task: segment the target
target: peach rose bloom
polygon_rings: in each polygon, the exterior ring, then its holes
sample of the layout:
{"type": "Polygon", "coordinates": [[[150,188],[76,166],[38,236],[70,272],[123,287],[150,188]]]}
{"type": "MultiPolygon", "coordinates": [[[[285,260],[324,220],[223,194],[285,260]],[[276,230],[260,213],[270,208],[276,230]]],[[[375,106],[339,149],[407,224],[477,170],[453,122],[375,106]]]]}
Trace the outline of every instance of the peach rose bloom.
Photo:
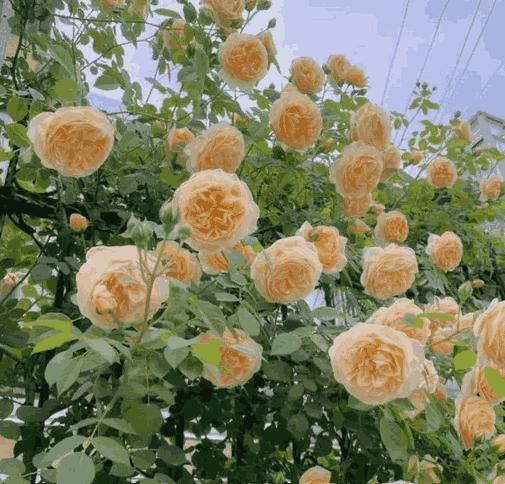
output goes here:
{"type": "Polygon", "coordinates": [[[454,332],[453,330],[446,328],[436,328],[432,330],[430,341],[430,348],[433,353],[447,356],[452,355],[454,348],[454,342],[450,339],[454,332]]]}
{"type": "Polygon", "coordinates": [[[436,392],[439,381],[439,377],[435,367],[431,360],[425,359],[423,364],[422,375],[418,389],[414,390],[408,397],[409,401],[415,408],[411,410],[405,411],[405,414],[408,418],[413,419],[418,415],[425,410],[426,405],[429,401],[428,395],[436,392]]]}
{"type": "Polygon", "coordinates": [[[242,15],[245,7],[244,0],[201,0],[204,6],[210,9],[214,21],[219,25],[223,27],[229,27],[232,22],[236,23],[239,26],[243,20],[242,15]]]}
{"type": "Polygon", "coordinates": [[[110,8],[120,8],[124,6],[124,0],[100,0],[100,6],[105,9],[110,8]]]}
{"type": "Polygon", "coordinates": [[[479,353],[485,356],[502,368],[505,368],[505,301],[499,302],[495,300],[490,305],[483,313],[478,316],[473,326],[474,335],[478,338],[478,345],[479,353]]]}
{"type": "Polygon", "coordinates": [[[168,133],[167,137],[165,140],[165,150],[167,155],[171,152],[177,153],[177,160],[178,164],[184,167],[186,166],[185,158],[183,152],[186,145],[194,140],[195,138],[194,134],[187,128],[180,128],[172,127],[168,133]]]}
{"type": "Polygon", "coordinates": [[[440,382],[439,382],[434,393],[434,397],[438,400],[440,401],[447,400],[448,396],[447,390],[444,385],[440,382]]]}
{"type": "Polygon", "coordinates": [[[502,181],[499,175],[494,175],[485,180],[480,181],[480,196],[479,200],[483,202],[489,201],[493,201],[499,198],[501,191],[501,183],[502,181]]]}
{"type": "Polygon", "coordinates": [[[429,184],[436,188],[451,188],[456,182],[458,177],[456,167],[452,161],[445,157],[439,157],[434,160],[428,165],[427,172],[427,180],[429,184]]]}
{"type": "Polygon", "coordinates": [[[451,319],[444,319],[430,318],[432,330],[440,328],[448,328],[454,330],[458,329],[458,321],[461,328],[461,313],[460,308],[456,300],[451,297],[445,297],[443,298],[435,298],[430,304],[426,306],[425,311],[427,313],[433,313],[451,316],[451,319]]]}
{"type": "Polygon", "coordinates": [[[405,247],[401,247],[394,244],[383,247],[374,247],[366,248],[363,254],[362,263],[363,271],[360,280],[364,288],[366,293],[378,299],[385,299],[402,294],[410,288],[414,282],[418,270],[418,266],[415,253],[412,249],[405,247]]]}
{"type": "Polygon", "coordinates": [[[434,264],[441,269],[446,272],[452,271],[458,267],[461,261],[463,254],[463,246],[460,238],[454,232],[446,231],[440,236],[434,234],[430,234],[426,248],[426,252],[430,257],[434,264]]]}
{"type": "Polygon", "coordinates": [[[485,283],[482,279],[476,279],[472,281],[472,284],[474,288],[480,288],[484,287],[485,283]]]}
{"type": "Polygon", "coordinates": [[[360,141],[366,144],[374,147],[380,150],[384,150],[390,145],[391,123],[389,118],[382,108],[372,103],[367,103],[360,107],[351,117],[351,124],[350,137],[351,141],[360,141]]]}
{"type": "Polygon", "coordinates": [[[387,242],[403,242],[407,239],[409,231],[409,227],[407,219],[404,214],[398,211],[392,211],[390,212],[382,212],[377,218],[377,223],[374,232],[376,237],[381,240],[387,242]]]}
{"type": "Polygon", "coordinates": [[[295,234],[301,236],[306,240],[313,243],[315,247],[324,272],[327,273],[341,272],[347,263],[347,259],[345,253],[345,249],[347,241],[346,237],[340,236],[338,229],[330,226],[323,226],[312,227],[309,222],[305,222],[295,234]]]}
{"type": "Polygon", "coordinates": [[[476,438],[481,438],[488,439],[495,433],[495,426],[496,416],[492,406],[485,400],[481,398],[473,396],[461,396],[456,399],[456,414],[454,422],[454,426],[459,436],[461,441],[465,448],[469,448],[473,447],[476,438]]]}
{"type": "Polygon", "coordinates": [[[472,140],[472,131],[470,123],[466,121],[461,121],[458,126],[459,136],[460,139],[465,141],[469,144],[472,140]]]}
{"type": "Polygon", "coordinates": [[[289,148],[299,151],[304,151],[312,146],[320,136],[322,128],[322,117],[318,106],[307,96],[296,91],[283,93],[279,99],[274,102],[271,108],[269,116],[270,123],[280,143],[289,148]]]}
{"type": "Polygon", "coordinates": [[[384,307],[380,308],[370,316],[367,322],[387,326],[395,329],[404,333],[409,337],[423,344],[426,343],[430,335],[430,329],[429,320],[425,318],[422,319],[424,325],[420,328],[413,325],[402,321],[408,313],[415,316],[424,312],[414,302],[406,298],[398,298],[393,304],[388,307],[384,307]]]}
{"type": "Polygon", "coordinates": [[[245,156],[245,141],[241,132],[234,126],[224,123],[219,123],[211,126],[210,128],[190,142],[185,148],[185,152],[188,158],[188,170],[192,172],[220,168],[225,171],[231,173],[236,171],[245,156]]]}
{"type": "MultiPolygon", "coordinates": [[[[228,273],[229,265],[227,260],[223,253],[224,252],[213,253],[200,252],[198,256],[203,270],[208,274],[228,273]]],[[[245,259],[245,266],[251,265],[254,260],[256,253],[252,247],[239,242],[239,243],[232,247],[232,249],[240,254],[245,259]]]]}
{"type": "Polygon", "coordinates": [[[383,151],[383,171],[380,180],[382,181],[386,181],[394,175],[396,171],[401,168],[401,154],[400,150],[396,147],[391,144],[383,151]]]}
{"type": "Polygon", "coordinates": [[[357,234],[366,233],[371,231],[371,228],[364,222],[360,219],[357,219],[349,226],[347,230],[349,234],[357,234]]]}
{"type": "Polygon", "coordinates": [[[334,85],[346,80],[345,79],[346,74],[351,65],[345,56],[341,55],[331,55],[327,61],[327,65],[329,72],[329,81],[334,85]]]}
{"type": "Polygon", "coordinates": [[[352,198],[358,198],[363,197],[372,192],[379,182],[383,167],[383,159],[379,151],[372,147],[360,142],[354,142],[345,147],[340,155],[330,169],[329,178],[335,184],[337,192],[345,197],[352,198]]]}
{"type": "Polygon", "coordinates": [[[268,54],[269,60],[271,60],[275,57],[277,53],[277,49],[271,32],[267,30],[259,34],[258,33],[258,37],[265,47],[268,54]]]}
{"type": "Polygon", "coordinates": [[[366,87],[368,81],[367,77],[365,73],[362,69],[355,65],[351,65],[344,73],[344,81],[350,85],[360,89],[366,87]]]}
{"type": "MultiPolygon", "coordinates": [[[[492,471],[487,477],[487,478],[491,483],[492,484],[505,484],[505,475],[501,474],[502,475],[498,475],[498,467],[499,466],[495,465],[492,470],[492,471]]],[[[499,472],[504,472],[502,471],[501,471],[499,472]]]]}
{"type": "Polygon", "coordinates": [[[176,50],[180,50],[183,46],[182,40],[185,35],[185,30],[186,22],[181,18],[176,18],[171,24],[167,22],[160,28],[161,35],[164,47],[170,52],[176,50]]]}
{"type": "Polygon", "coordinates": [[[86,230],[88,228],[89,224],[89,220],[85,217],[77,213],[72,213],[69,218],[69,225],[72,231],[77,232],[82,232],[86,230]]]}
{"type": "Polygon", "coordinates": [[[424,158],[424,153],[421,151],[417,150],[413,150],[410,154],[410,162],[413,164],[417,164],[421,162],[424,158]]]}
{"type": "Polygon", "coordinates": [[[247,89],[251,88],[267,74],[269,63],[269,59],[267,50],[261,40],[256,36],[246,34],[232,33],[221,46],[218,54],[219,60],[223,69],[223,76],[227,82],[240,88],[247,89]]]}
{"type": "Polygon", "coordinates": [[[386,326],[362,323],[358,323],[335,338],[332,347],[328,350],[335,379],[344,386],[349,393],[364,403],[372,405],[380,405],[398,398],[405,398],[418,388],[421,381],[424,361],[424,353],[421,345],[407,337],[404,333],[386,326]]]}
{"type": "Polygon", "coordinates": [[[291,65],[290,72],[294,83],[300,92],[305,93],[314,92],[312,93],[318,92],[322,89],[324,82],[324,72],[320,65],[312,58],[308,57],[301,57],[294,60],[291,65]]]}
{"type": "Polygon", "coordinates": [[[111,152],[114,141],[114,128],[103,113],[91,107],[65,107],[52,112],[44,112],[37,115],[29,122],[27,134],[32,144],[33,149],[44,167],[58,171],[61,175],[75,177],[83,177],[91,174],[103,164],[111,152]]]}
{"type": "Polygon", "coordinates": [[[300,236],[282,238],[257,255],[251,267],[251,277],[259,293],[267,300],[271,302],[286,303],[294,302],[305,298],[315,289],[322,271],[322,267],[315,246],[300,236]]]}
{"type": "Polygon", "coordinates": [[[232,247],[241,240],[255,231],[259,214],[259,210],[247,185],[234,174],[227,173],[220,169],[200,171],[194,174],[177,188],[170,203],[171,208],[177,210],[180,216],[181,223],[189,227],[191,232],[187,242],[194,250],[210,252],[217,252],[225,248],[232,247]]]}
{"type": "Polygon", "coordinates": [[[501,397],[497,395],[489,383],[485,375],[485,368],[493,368],[500,372],[501,378],[505,378],[505,370],[501,369],[492,363],[486,364],[482,363],[473,367],[472,370],[466,373],[463,379],[461,390],[463,395],[468,396],[477,395],[483,398],[493,406],[505,401],[505,397],[501,397]]]}
{"type": "Polygon", "coordinates": [[[245,384],[261,367],[262,347],[241,330],[235,329],[233,331],[226,329],[221,337],[210,332],[201,334],[197,339],[197,343],[205,344],[219,339],[222,343],[219,349],[221,354],[219,365],[216,366],[205,363],[202,377],[206,379],[219,388],[231,388],[236,386],[245,384]]]}
{"type": "Polygon", "coordinates": [[[20,278],[18,274],[14,272],[7,272],[4,276],[0,281],[0,301],[8,294],[9,294],[20,280],[20,278]]]}
{"type": "Polygon", "coordinates": [[[360,217],[365,215],[368,211],[371,205],[372,201],[372,197],[370,193],[368,193],[363,196],[359,197],[343,197],[344,208],[344,212],[347,217],[360,217]]]}
{"type": "Polygon", "coordinates": [[[492,445],[498,447],[498,452],[502,454],[505,453],[505,434],[500,434],[491,440],[492,445]]]}
{"type": "Polygon", "coordinates": [[[385,211],[385,205],[374,201],[373,200],[370,206],[371,210],[377,215],[379,215],[385,211]]]}
{"type": "Polygon", "coordinates": [[[161,262],[164,268],[164,275],[169,278],[173,278],[186,283],[195,282],[199,282],[201,275],[201,270],[200,265],[195,255],[185,249],[180,247],[178,243],[174,241],[168,241],[164,243],[159,242],[157,249],[157,253],[161,251],[161,262]]]}
{"type": "MultiPolygon", "coordinates": [[[[76,275],[77,295],[77,303],[82,315],[88,318],[94,325],[107,329],[143,322],[147,299],[147,286],[142,273],[151,275],[155,268],[156,257],[150,253],[145,254],[145,264],[141,267],[138,249],[135,245],[128,246],[94,247],[88,250],[85,263],[81,267],[76,275]]],[[[151,317],[168,297],[169,293],[169,280],[163,276],[157,276],[154,282],[148,308],[148,317],[151,317]]]]}
{"type": "Polygon", "coordinates": [[[331,472],[319,466],[314,466],[303,473],[299,480],[299,484],[330,484],[331,476],[331,472]]]}

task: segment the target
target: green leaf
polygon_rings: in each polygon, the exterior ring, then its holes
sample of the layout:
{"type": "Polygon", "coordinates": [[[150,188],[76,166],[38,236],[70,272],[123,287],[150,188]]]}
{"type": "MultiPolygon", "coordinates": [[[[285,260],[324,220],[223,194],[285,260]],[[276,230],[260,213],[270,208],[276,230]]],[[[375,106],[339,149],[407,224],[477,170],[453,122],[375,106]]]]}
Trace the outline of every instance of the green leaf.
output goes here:
{"type": "Polygon", "coordinates": [[[79,435],[75,435],[66,438],[56,444],[42,459],[40,465],[44,467],[51,465],[54,461],[73,451],[84,443],[85,437],[79,435]]]}
{"type": "Polygon", "coordinates": [[[93,462],[90,457],[83,453],[74,453],[67,456],[60,462],[56,471],[56,484],[90,484],[93,482],[95,475],[95,468],[93,462]]]}
{"type": "Polygon", "coordinates": [[[260,333],[260,324],[255,316],[252,315],[248,310],[241,306],[238,310],[237,315],[241,328],[250,336],[258,336],[260,333]]]}
{"type": "Polygon", "coordinates": [[[191,346],[196,340],[195,338],[188,340],[186,340],[177,336],[173,336],[168,338],[167,343],[167,348],[174,350],[191,346]]]}
{"type": "Polygon", "coordinates": [[[484,371],[485,376],[488,382],[495,393],[499,397],[505,397],[505,380],[497,369],[491,367],[487,367],[484,371]]]}
{"type": "Polygon", "coordinates": [[[446,313],[424,313],[417,315],[427,318],[431,319],[435,319],[445,321],[450,321],[454,319],[454,316],[451,315],[446,313]]]}
{"type": "Polygon", "coordinates": [[[221,353],[220,349],[222,345],[222,341],[219,339],[215,339],[205,343],[200,343],[194,344],[190,347],[194,356],[204,363],[216,366],[220,365],[221,357],[221,353]]]}
{"type": "Polygon", "coordinates": [[[197,48],[194,55],[193,62],[193,67],[198,77],[201,81],[203,83],[209,69],[209,60],[207,55],[202,48],[197,48]]]}
{"type": "Polygon", "coordinates": [[[107,418],[103,419],[102,423],[107,426],[115,429],[121,432],[131,434],[136,434],[135,430],[131,424],[127,422],[123,419],[117,418],[107,418]]]}
{"type": "Polygon", "coordinates": [[[6,398],[3,398],[0,402],[0,419],[4,419],[9,417],[12,413],[13,409],[13,401],[6,398]]]}
{"type": "Polygon", "coordinates": [[[114,90],[118,88],[119,88],[119,84],[116,78],[110,75],[110,74],[105,73],[96,79],[95,83],[95,87],[99,89],[106,90],[114,90]]]}
{"type": "Polygon", "coordinates": [[[63,332],[50,336],[42,340],[37,342],[34,347],[32,353],[34,354],[46,351],[57,348],[68,342],[75,340],[76,338],[73,334],[64,332],[63,332]]]}
{"type": "Polygon", "coordinates": [[[94,437],[91,442],[92,444],[101,455],[113,462],[122,463],[120,464],[130,465],[130,461],[129,456],[127,451],[120,443],[113,439],[109,437],[94,437]]]}
{"type": "Polygon", "coordinates": [[[159,407],[153,404],[138,404],[131,407],[125,412],[123,416],[126,421],[131,424],[136,433],[141,434],[152,434],[158,432],[163,422],[163,418],[159,407]]]}
{"type": "Polygon", "coordinates": [[[12,119],[12,120],[16,122],[21,120],[27,115],[28,111],[28,103],[27,99],[22,98],[18,97],[13,97],[8,100],[7,106],[7,112],[12,119]]]}
{"type": "Polygon", "coordinates": [[[155,10],[154,11],[154,12],[160,15],[169,17],[178,18],[179,18],[179,13],[173,10],[172,10],[165,8],[159,8],[155,10]]]}
{"type": "Polygon", "coordinates": [[[321,321],[325,321],[332,320],[336,319],[340,313],[336,308],[328,307],[321,307],[314,309],[312,312],[312,317],[321,321]]]}
{"type": "Polygon", "coordinates": [[[271,355],[288,355],[293,353],[301,347],[302,343],[301,339],[295,334],[291,333],[282,333],[276,336],[272,344],[271,355]]]}
{"type": "Polygon", "coordinates": [[[457,370],[465,370],[471,368],[475,363],[477,358],[475,353],[470,350],[466,350],[458,352],[453,360],[454,368],[457,370]]]}
{"type": "Polygon", "coordinates": [[[185,360],[189,353],[189,348],[186,347],[177,349],[172,349],[167,347],[164,351],[164,355],[165,359],[170,365],[174,369],[178,367],[180,363],[185,360]]]}
{"type": "Polygon", "coordinates": [[[66,370],[62,377],[56,382],[56,386],[58,391],[58,395],[61,395],[63,393],[73,385],[77,379],[79,375],[84,361],[82,357],[76,357],[78,358],[71,359],[66,366],[66,370]]]}
{"type": "Polygon", "coordinates": [[[31,277],[33,281],[37,283],[48,279],[52,276],[52,269],[50,266],[43,264],[38,264],[32,269],[31,273],[31,277]]]}
{"type": "Polygon", "coordinates": [[[51,55],[55,61],[59,63],[66,71],[69,75],[73,76],[74,72],[74,64],[71,52],[67,47],[60,44],[53,44],[50,49],[51,55]]]}
{"type": "Polygon", "coordinates": [[[6,134],[8,138],[11,143],[11,145],[20,147],[25,148],[30,146],[30,141],[27,135],[27,128],[23,125],[16,123],[11,124],[6,124],[5,127],[6,134]]]}
{"type": "Polygon", "coordinates": [[[77,96],[78,86],[74,79],[63,79],[56,82],[52,89],[52,91],[56,97],[62,100],[67,101],[71,101],[77,96]]]}
{"type": "Polygon", "coordinates": [[[171,445],[163,445],[159,450],[159,458],[169,465],[175,466],[179,466],[187,462],[184,451],[178,447],[171,445]]]}
{"type": "Polygon", "coordinates": [[[116,360],[116,352],[112,346],[104,339],[94,338],[87,338],[85,341],[90,348],[92,349],[108,362],[111,364],[116,360]]]}
{"type": "Polygon", "coordinates": [[[19,475],[25,472],[25,466],[21,460],[14,458],[8,458],[0,460],[0,473],[11,475],[19,475]]]}
{"type": "Polygon", "coordinates": [[[67,351],[56,354],[51,360],[50,360],[45,369],[44,375],[47,382],[50,386],[56,383],[60,379],[66,371],[66,368],[72,358],[72,353],[67,351]]]}
{"type": "Polygon", "coordinates": [[[13,157],[14,153],[13,151],[6,151],[4,148],[0,147],[0,161],[6,161],[10,160],[13,157]]]}
{"type": "Polygon", "coordinates": [[[427,432],[435,432],[439,429],[443,422],[443,416],[437,407],[432,401],[425,407],[425,415],[427,427],[427,432]]]}
{"type": "Polygon", "coordinates": [[[303,413],[298,413],[291,416],[288,420],[287,427],[288,431],[294,435],[297,439],[301,439],[306,435],[309,428],[309,424],[308,420],[303,413]]]}
{"type": "Polygon", "coordinates": [[[379,428],[381,439],[392,460],[398,463],[407,462],[409,455],[408,451],[409,445],[409,439],[405,432],[404,428],[395,421],[382,417],[379,424],[379,428]]]}

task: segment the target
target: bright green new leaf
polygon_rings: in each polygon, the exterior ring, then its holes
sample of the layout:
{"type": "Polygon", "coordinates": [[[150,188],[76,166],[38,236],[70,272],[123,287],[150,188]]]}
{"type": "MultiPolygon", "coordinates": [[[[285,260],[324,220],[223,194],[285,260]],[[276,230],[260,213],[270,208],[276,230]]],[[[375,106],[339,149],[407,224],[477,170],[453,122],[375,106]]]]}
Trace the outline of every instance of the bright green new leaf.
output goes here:
{"type": "Polygon", "coordinates": [[[221,360],[221,353],[220,349],[222,345],[222,341],[220,339],[216,339],[205,343],[197,343],[192,345],[191,348],[193,355],[199,359],[203,363],[218,366],[221,360]]]}
{"type": "Polygon", "coordinates": [[[455,356],[453,360],[454,368],[457,370],[465,370],[471,368],[475,363],[477,358],[475,353],[470,350],[465,350],[460,352],[455,356]]]}

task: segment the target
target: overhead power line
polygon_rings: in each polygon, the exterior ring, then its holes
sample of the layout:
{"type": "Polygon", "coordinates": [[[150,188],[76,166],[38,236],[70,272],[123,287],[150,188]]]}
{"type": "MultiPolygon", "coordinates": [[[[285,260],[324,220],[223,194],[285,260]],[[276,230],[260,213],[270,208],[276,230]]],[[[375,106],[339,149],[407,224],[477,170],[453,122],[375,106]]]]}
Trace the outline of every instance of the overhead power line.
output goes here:
{"type": "Polygon", "coordinates": [[[388,88],[390,80],[391,75],[397,54],[403,32],[405,26],[406,20],[407,15],[410,4],[410,0],[406,0],[405,8],[400,29],[398,35],[394,49],[391,61],[385,83],[383,94],[381,100],[381,106],[383,106],[388,88]]]}

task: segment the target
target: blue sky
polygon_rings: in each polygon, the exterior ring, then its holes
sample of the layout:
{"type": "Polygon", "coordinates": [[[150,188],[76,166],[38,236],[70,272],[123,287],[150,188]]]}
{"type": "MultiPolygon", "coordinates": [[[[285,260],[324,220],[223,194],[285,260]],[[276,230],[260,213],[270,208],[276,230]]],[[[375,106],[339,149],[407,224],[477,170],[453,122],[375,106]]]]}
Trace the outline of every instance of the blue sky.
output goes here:
{"type": "MultiPolygon", "coordinates": [[[[343,54],[366,71],[369,77],[370,88],[369,95],[374,102],[380,102],[407,0],[274,0],[272,9],[259,15],[247,29],[248,34],[262,30],[271,17],[278,19],[274,35],[279,52],[278,57],[283,73],[287,74],[292,58],[300,56],[311,56],[323,64],[330,54],[343,54]]],[[[455,76],[451,80],[446,98],[449,109],[444,118],[457,109],[462,110],[464,117],[469,117],[480,109],[505,118],[505,31],[503,27],[505,16],[505,0],[449,0],[422,80],[439,87],[434,100],[439,101],[445,89],[475,12],[479,9],[455,76]],[[495,7],[473,57],[463,77],[462,72],[494,2],[495,7]]],[[[419,73],[439,17],[446,0],[410,0],[404,30],[392,71],[384,106],[388,110],[403,111],[419,73]]],[[[130,50],[127,55],[131,75],[137,79],[151,75],[154,69],[147,46],[140,44],[138,51],[130,50]]],[[[272,68],[270,73],[260,86],[273,82],[279,85],[286,81],[272,68]]],[[[180,6],[173,0],[160,0],[159,6],[180,10],[180,6]]]]}

